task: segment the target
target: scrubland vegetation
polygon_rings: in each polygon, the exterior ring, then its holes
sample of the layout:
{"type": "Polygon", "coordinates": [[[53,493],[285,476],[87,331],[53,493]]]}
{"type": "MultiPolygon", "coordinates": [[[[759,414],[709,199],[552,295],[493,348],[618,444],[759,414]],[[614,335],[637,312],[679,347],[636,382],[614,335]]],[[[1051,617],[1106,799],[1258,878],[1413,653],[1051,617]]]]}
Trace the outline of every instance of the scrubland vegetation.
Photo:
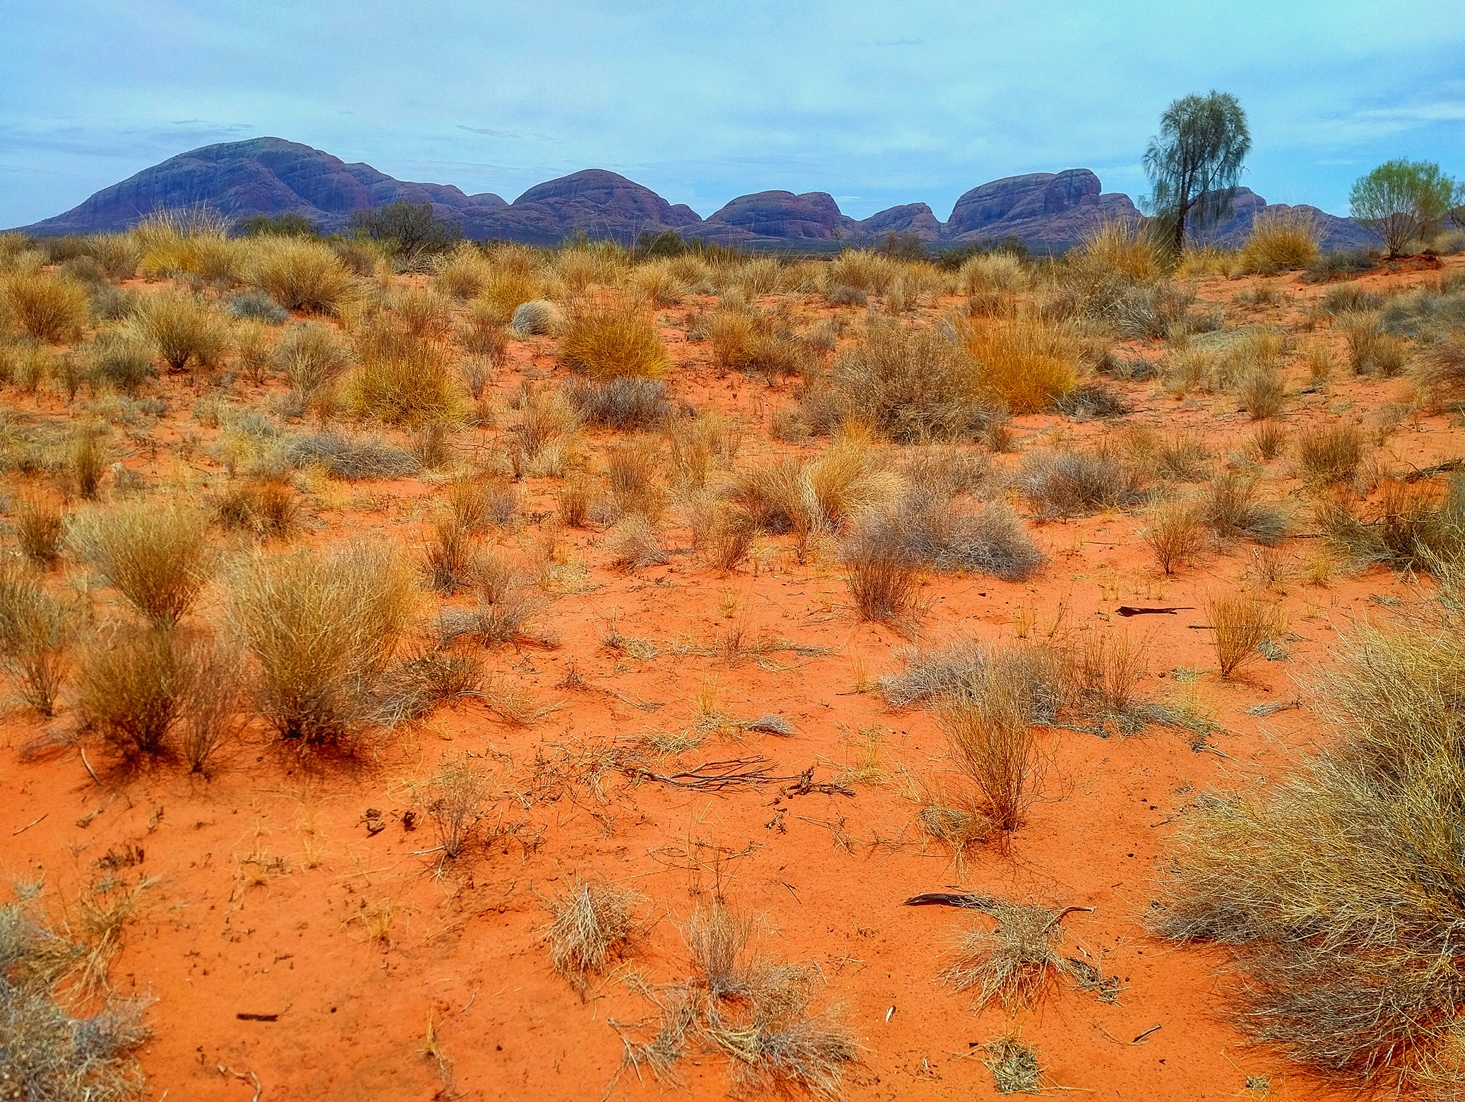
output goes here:
{"type": "Polygon", "coordinates": [[[1194,1084],[1274,1076],[1455,1099],[1463,1069],[1459,587],[1465,547],[1465,270],[1457,260],[1322,255],[1311,221],[1287,210],[1259,219],[1243,247],[1171,253],[1146,225],[1106,224],[1064,258],[995,249],[921,260],[884,247],[820,260],[582,242],[551,250],[451,242],[403,214],[338,240],[263,222],[242,235],[207,214],[154,217],[125,235],[0,242],[0,632],[11,872],[67,868],[0,912],[0,1097],[128,1098],[142,1072],[349,1095],[349,1079],[245,1063],[219,1023],[192,1021],[188,990],[225,1000],[230,1025],[308,1013],[317,1037],[357,1029],[376,1059],[410,1065],[444,1098],[506,1076],[545,1097],[569,1091],[526,1046],[564,1043],[565,1065],[629,1094],[656,1084],[837,1099],[892,1082],[899,1093],[1092,1088],[1095,1060],[1145,1086],[1158,1050],[1194,1084]],[[1090,1001],[1103,1029],[1072,1039],[1032,1010],[1044,999],[1090,1001]],[[1210,991],[1219,952],[1235,966],[1223,993],[1170,1007],[1151,1038],[1148,1005],[1183,981],[1210,991]],[[346,998],[342,967],[386,1010],[346,998]]]}

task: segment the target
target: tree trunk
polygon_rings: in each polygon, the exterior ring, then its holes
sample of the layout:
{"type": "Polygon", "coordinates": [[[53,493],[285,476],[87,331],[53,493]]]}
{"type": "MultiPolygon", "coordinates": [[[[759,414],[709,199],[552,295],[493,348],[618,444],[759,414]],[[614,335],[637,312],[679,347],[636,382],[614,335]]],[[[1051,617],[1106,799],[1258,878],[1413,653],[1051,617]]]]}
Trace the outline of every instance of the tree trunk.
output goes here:
{"type": "Polygon", "coordinates": [[[1190,202],[1188,195],[1182,193],[1177,204],[1176,221],[1174,233],[1174,249],[1177,257],[1183,254],[1187,219],[1190,202]]]}

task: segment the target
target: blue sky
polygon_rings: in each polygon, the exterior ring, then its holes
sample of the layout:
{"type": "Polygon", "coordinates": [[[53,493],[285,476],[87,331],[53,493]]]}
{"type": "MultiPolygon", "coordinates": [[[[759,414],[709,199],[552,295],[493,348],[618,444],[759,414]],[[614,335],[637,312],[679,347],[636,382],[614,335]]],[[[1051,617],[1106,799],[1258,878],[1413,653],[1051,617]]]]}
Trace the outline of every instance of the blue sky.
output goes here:
{"type": "Polygon", "coordinates": [[[1092,167],[1109,190],[1144,191],[1139,158],[1164,106],[1177,95],[1216,88],[1236,93],[1249,114],[1255,144],[1244,182],[1273,202],[1308,202],[1344,214],[1351,181],[1378,162],[1399,155],[1438,161],[1452,175],[1465,177],[1465,20],[1458,0],[1230,0],[1222,4],[1131,2],[766,2],[352,0],[315,2],[0,0],[0,226],[23,224],[68,209],[96,190],[179,151],[264,134],[304,142],[398,176],[515,196],[536,182],[585,167],[613,168],[706,215],[736,194],[772,188],[828,191],[856,218],[900,202],[926,201],[943,220],[960,192],[990,179],[1030,171],[1092,167]]]}

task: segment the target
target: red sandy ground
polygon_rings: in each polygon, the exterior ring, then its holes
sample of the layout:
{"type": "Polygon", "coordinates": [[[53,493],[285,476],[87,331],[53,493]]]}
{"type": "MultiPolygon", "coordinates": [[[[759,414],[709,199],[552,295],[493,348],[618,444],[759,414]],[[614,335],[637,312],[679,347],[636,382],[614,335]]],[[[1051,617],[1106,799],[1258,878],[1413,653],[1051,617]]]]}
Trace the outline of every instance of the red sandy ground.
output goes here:
{"type": "MultiPolygon", "coordinates": [[[[499,682],[561,706],[531,727],[508,727],[472,702],[439,712],[422,727],[400,732],[376,763],[308,772],[284,762],[261,739],[237,749],[210,783],[166,770],[98,785],[73,746],[22,754],[45,732],[35,718],[13,710],[0,725],[0,874],[44,883],[47,909],[70,920],[103,855],[136,846],[142,861],[119,875],[154,877],[110,971],[114,991],[151,995],[153,1037],[142,1052],[149,1099],[234,1100],[263,1099],[426,1099],[450,1096],[426,1045],[429,1031],[450,1064],[452,1087],[462,1099],[598,1098],[617,1075],[623,1046],[612,1019],[644,1038],[655,1030],[654,1008],[624,982],[633,970],[655,984],[690,974],[680,930],[694,907],[716,897],[763,918],[758,941],[772,957],[814,965],[865,1050],[847,1085],[850,1099],[994,1097],[980,1047],[1013,1029],[1040,1051],[1049,1085],[1119,1100],[1250,1098],[1248,1076],[1267,1078],[1272,1097],[1333,1095],[1275,1053],[1248,1047],[1229,1023],[1225,953],[1155,940],[1142,927],[1172,832],[1201,792],[1253,786],[1323,735],[1303,686],[1342,628],[1410,590],[1383,568],[1309,585],[1298,574],[1317,541],[1291,538],[1283,547],[1291,662],[1256,662],[1233,684],[1219,681],[1201,610],[1119,621],[1120,603],[1202,606],[1207,594],[1232,590],[1254,565],[1255,546],[1238,542],[1165,580],[1139,538],[1142,516],[1113,513],[1032,528],[1050,561],[1029,583],[935,575],[927,582],[924,638],[1012,639],[1026,617],[1033,630],[1125,631],[1148,648],[1147,697],[1192,699],[1224,728],[1197,752],[1185,732],[1154,726],[1128,739],[1054,730],[1042,798],[1005,855],[983,850],[961,871],[914,827],[918,783],[950,783],[942,737],[926,711],[893,711],[855,682],[898,669],[893,631],[856,622],[832,552],[800,566],[782,541],[770,540],[760,567],[720,578],[688,554],[630,576],[610,569],[596,532],[565,532],[565,551],[590,563],[584,591],[558,597],[539,621],[563,646],[489,652],[485,664],[499,682]],[[982,1012],[934,979],[952,942],[991,919],[948,909],[901,907],[906,896],[952,886],[1079,911],[1064,918],[1069,944],[1124,985],[1113,1005],[1060,982],[1040,1005],[1010,1017],[996,1003],[982,1012]],[[721,711],[741,718],[776,712],[793,723],[795,736],[715,735],[681,762],[766,755],[785,776],[812,766],[819,781],[862,767],[872,738],[879,754],[846,795],[776,797],[776,786],[695,794],[615,774],[533,795],[536,754],[562,765],[588,746],[692,725],[696,696],[712,677],[721,711]],[[550,898],[579,876],[607,878],[642,893],[644,925],[623,962],[581,996],[551,969],[542,938],[550,898]],[[516,829],[444,866],[412,786],[463,753],[494,774],[495,800],[486,823],[516,829]],[[706,645],[736,622],[748,633],[830,648],[826,655],[775,654],[761,664],[674,652],[677,642],[706,645]],[[600,635],[612,618],[623,633],[655,644],[655,658],[610,654],[600,635]],[[592,691],[555,688],[573,663],[592,691]],[[1296,701],[1301,705],[1256,719],[1247,706],[1296,701]],[[368,835],[366,809],[380,810],[387,829],[368,835]],[[718,610],[736,592],[735,618],[718,610]]],[[[718,376],[672,329],[676,394],[715,406],[746,428],[740,464],[768,452],[767,415],[788,400],[787,386],[718,376]]],[[[1142,424],[1199,433],[1221,461],[1253,428],[1224,395],[1178,403],[1136,383],[1123,388],[1136,412],[1116,426],[1064,424],[1076,439],[1142,424]]],[[[408,481],[344,490],[351,508],[319,512],[316,541],[370,530],[410,541],[428,485],[408,481]]],[[[1408,395],[1408,381],[1353,379],[1342,369],[1328,391],[1289,400],[1287,431],[1336,417],[1367,418],[1408,395]]],[[[1460,453],[1463,432],[1442,415],[1410,414],[1375,455],[1381,469],[1421,467],[1460,453]]],[[[724,1058],[694,1053],[681,1062],[685,1090],[620,1073],[613,1097],[720,1097],[729,1091],[724,1058]]],[[[528,368],[556,374],[550,341],[519,342],[497,389],[505,396],[528,368]]],[[[1266,465],[1273,496],[1302,497],[1287,456],[1266,465]]],[[[1058,419],[1026,416],[1015,423],[1018,448],[1041,444],[1058,419]]],[[[1268,319],[1295,322],[1312,289],[1292,276],[1268,281],[1299,300],[1268,319]]],[[[1223,303],[1258,281],[1203,281],[1201,296],[1223,303]]],[[[129,463],[156,481],[176,468],[167,450],[129,463]]],[[[521,512],[551,510],[553,482],[533,485],[521,512]]],[[[1429,272],[1369,276],[1365,287],[1419,283],[1429,272]]],[[[189,463],[215,481],[225,477],[196,451],[189,463]]],[[[60,414],[60,400],[43,392],[33,412],[60,414]]]]}

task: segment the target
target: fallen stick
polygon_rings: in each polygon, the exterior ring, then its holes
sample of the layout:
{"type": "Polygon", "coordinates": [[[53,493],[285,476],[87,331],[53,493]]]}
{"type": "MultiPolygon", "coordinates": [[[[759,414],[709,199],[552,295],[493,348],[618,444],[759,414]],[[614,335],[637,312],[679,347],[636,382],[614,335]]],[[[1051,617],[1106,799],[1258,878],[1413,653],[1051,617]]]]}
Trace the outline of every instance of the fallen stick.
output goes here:
{"type": "Polygon", "coordinates": [[[38,824],[48,817],[49,812],[44,812],[42,815],[12,832],[13,837],[18,836],[38,824]]]}
{"type": "Polygon", "coordinates": [[[1194,610],[1194,606],[1181,606],[1149,607],[1120,605],[1116,611],[1120,616],[1127,617],[1152,614],[1166,614],[1173,615],[1182,610],[1194,610]]]}

